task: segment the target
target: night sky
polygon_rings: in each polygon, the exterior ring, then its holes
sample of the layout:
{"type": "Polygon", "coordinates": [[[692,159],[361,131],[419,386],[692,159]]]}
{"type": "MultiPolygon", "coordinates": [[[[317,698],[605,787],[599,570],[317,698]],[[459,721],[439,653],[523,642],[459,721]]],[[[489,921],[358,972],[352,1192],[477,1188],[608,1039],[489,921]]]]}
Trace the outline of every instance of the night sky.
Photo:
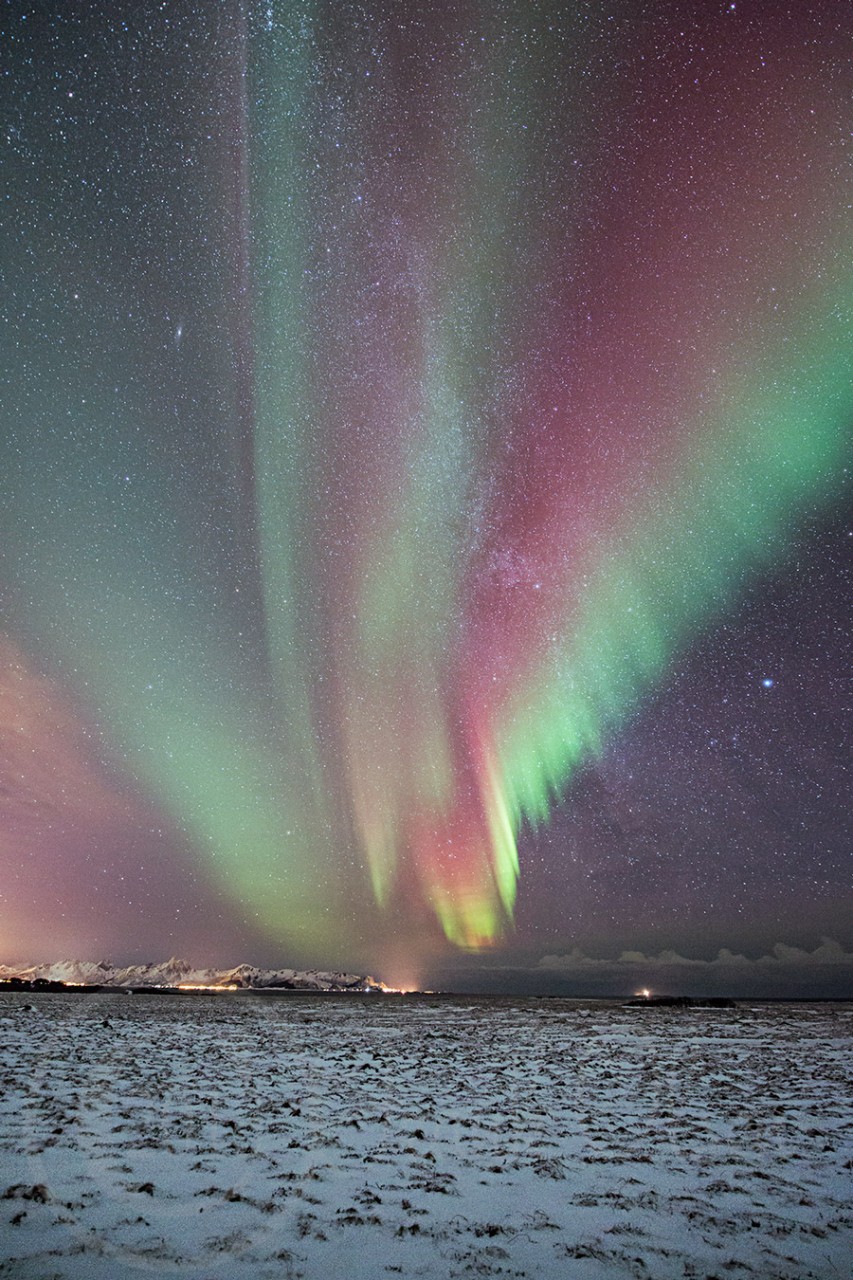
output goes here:
{"type": "Polygon", "coordinates": [[[11,3],[2,12],[0,716],[0,960],[189,958],[193,963],[344,966],[405,984],[534,991],[732,990],[796,994],[853,993],[853,895],[848,790],[850,607],[849,443],[853,404],[853,36],[845,4],[644,0],[277,0],[11,3]]]}

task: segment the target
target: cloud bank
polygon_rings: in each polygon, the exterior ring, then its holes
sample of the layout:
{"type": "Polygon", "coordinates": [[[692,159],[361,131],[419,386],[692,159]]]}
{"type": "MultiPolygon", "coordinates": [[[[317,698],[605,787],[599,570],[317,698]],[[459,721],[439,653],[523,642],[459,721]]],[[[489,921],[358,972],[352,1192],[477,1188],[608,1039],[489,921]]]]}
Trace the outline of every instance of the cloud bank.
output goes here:
{"type": "Polygon", "coordinates": [[[670,949],[651,954],[625,949],[615,959],[590,956],[576,946],[567,952],[546,954],[535,967],[535,972],[549,979],[574,980],[585,987],[591,979],[596,987],[628,987],[645,986],[702,992],[719,990],[771,994],[853,994],[853,954],[832,938],[824,937],[814,951],[777,942],[768,953],[755,958],[723,948],[711,959],[696,959],[670,949]]]}
{"type": "Polygon", "coordinates": [[[647,955],[639,951],[624,950],[615,960],[588,956],[577,947],[566,953],[545,955],[539,962],[537,968],[559,972],[586,972],[593,970],[612,972],[617,969],[649,971],[664,968],[684,968],[699,972],[712,972],[724,970],[775,972],[779,970],[822,967],[847,968],[853,973],[853,952],[846,952],[839,943],[829,938],[823,938],[820,945],[812,952],[782,943],[776,943],[771,952],[754,960],[724,948],[711,960],[693,959],[672,950],[665,950],[656,955],[647,955]]]}

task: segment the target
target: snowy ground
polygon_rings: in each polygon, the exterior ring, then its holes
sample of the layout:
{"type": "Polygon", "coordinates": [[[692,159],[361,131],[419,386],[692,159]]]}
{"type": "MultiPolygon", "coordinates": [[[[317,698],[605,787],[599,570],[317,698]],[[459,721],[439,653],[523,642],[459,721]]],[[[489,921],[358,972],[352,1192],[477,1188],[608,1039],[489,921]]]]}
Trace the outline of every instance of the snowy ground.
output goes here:
{"type": "Polygon", "coordinates": [[[410,1000],[391,997],[91,996],[0,994],[0,1276],[23,1280],[115,1280],[146,1275],[232,1280],[487,1276],[580,1280],[756,1277],[779,1280],[853,1276],[853,1054],[853,1006],[742,1006],[735,1010],[639,1010],[567,1001],[410,1000]]]}

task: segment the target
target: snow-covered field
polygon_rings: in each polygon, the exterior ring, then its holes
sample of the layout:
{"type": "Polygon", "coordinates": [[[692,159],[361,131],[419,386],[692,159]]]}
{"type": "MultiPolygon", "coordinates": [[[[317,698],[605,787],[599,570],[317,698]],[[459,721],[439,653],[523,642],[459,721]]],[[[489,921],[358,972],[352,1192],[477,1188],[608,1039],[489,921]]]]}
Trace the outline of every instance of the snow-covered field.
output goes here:
{"type": "Polygon", "coordinates": [[[23,1280],[113,1280],[148,1275],[226,1280],[489,1276],[602,1280],[609,1278],[758,1277],[770,1280],[853,1277],[853,1005],[741,1006],[735,1010],[629,1009],[574,1001],[421,1000],[389,997],[136,996],[0,994],[0,1276],[23,1280]]]}

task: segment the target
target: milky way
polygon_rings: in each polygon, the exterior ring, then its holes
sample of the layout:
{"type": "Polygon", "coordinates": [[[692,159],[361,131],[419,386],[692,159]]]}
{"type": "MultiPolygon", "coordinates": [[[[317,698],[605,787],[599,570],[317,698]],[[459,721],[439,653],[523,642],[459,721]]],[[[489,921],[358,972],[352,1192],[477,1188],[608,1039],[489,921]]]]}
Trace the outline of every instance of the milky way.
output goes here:
{"type": "Polygon", "coordinates": [[[4,866],[7,945],[186,946],[349,961],[508,945],[632,938],[628,900],[644,937],[689,921],[697,938],[837,935],[839,894],[849,894],[837,695],[842,650],[841,525],[851,412],[850,44],[837,5],[514,3],[227,4],[10,6],[3,31],[15,71],[6,123],[4,480],[4,866]],[[710,850],[703,825],[713,812],[719,849],[710,850]],[[743,764],[742,741],[763,744],[743,764]]]}

